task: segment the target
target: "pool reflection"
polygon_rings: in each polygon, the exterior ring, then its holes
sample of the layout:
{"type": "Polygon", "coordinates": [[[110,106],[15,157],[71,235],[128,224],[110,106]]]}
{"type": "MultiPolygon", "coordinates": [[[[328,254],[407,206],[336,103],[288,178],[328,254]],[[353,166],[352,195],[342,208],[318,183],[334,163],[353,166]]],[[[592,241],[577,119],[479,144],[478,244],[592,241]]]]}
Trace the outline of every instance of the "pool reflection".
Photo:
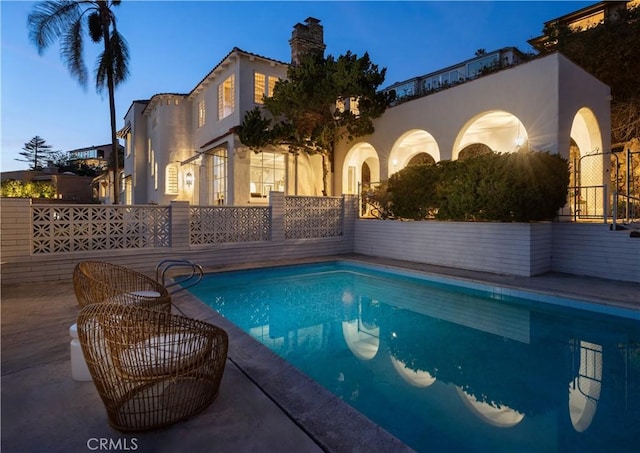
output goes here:
{"type": "MultiPolygon", "coordinates": [[[[467,293],[453,295],[445,288],[429,288],[345,272],[335,272],[328,276],[297,276],[291,281],[278,280],[271,286],[261,280],[259,290],[244,283],[226,290],[217,287],[210,305],[267,346],[418,451],[625,451],[640,444],[640,327],[638,322],[565,309],[549,312],[546,307],[504,302],[467,293]]],[[[205,302],[207,294],[197,294],[205,302]]]]}

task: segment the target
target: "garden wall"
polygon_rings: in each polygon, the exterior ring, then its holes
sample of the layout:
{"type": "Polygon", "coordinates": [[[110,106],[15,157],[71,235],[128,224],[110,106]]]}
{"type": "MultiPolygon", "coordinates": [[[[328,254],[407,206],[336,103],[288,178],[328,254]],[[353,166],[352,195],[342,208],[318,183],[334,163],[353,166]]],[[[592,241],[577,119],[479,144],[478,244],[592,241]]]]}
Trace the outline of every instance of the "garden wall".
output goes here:
{"type": "Polygon", "coordinates": [[[404,222],[360,219],[356,221],[354,251],[361,254],[457,268],[511,275],[532,276],[551,271],[625,281],[640,282],[640,238],[630,237],[630,230],[611,231],[608,224],[585,224],[552,222],[529,223],[453,222],[404,222]]]}

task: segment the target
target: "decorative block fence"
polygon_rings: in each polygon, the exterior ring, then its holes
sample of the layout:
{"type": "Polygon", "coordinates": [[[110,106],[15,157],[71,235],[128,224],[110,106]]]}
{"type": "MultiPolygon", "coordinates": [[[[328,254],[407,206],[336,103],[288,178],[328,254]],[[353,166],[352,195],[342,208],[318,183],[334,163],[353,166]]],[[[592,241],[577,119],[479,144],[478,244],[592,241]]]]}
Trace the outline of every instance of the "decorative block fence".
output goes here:
{"type": "Polygon", "coordinates": [[[357,219],[357,200],[354,196],[332,197],[290,197],[273,191],[268,206],[219,207],[191,206],[186,202],[172,202],[170,206],[36,205],[25,199],[1,199],[1,276],[3,284],[43,281],[70,280],[74,266],[83,260],[105,260],[153,275],[156,264],[167,258],[188,259],[207,267],[355,253],[457,268],[511,275],[530,276],[552,271],[640,283],[640,238],[631,237],[628,231],[610,231],[609,225],[555,222],[525,223],[455,222],[410,222],[357,219]]]}
{"type": "Polygon", "coordinates": [[[349,253],[353,252],[353,226],[357,210],[355,196],[333,197],[285,197],[282,193],[273,192],[268,206],[219,207],[190,206],[188,202],[172,202],[170,206],[32,205],[28,199],[2,199],[1,235],[2,283],[69,280],[76,263],[86,260],[104,260],[131,267],[151,275],[157,263],[166,258],[187,259],[209,267],[291,258],[301,258],[349,253]]]}

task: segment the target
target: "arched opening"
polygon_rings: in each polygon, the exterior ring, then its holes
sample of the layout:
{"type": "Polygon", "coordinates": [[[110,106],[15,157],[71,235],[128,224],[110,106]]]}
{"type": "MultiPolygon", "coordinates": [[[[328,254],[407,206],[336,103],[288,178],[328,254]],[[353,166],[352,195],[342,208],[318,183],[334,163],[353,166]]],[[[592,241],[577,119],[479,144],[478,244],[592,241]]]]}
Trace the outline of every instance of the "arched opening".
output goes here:
{"type": "Polygon", "coordinates": [[[433,136],[424,130],[412,130],[403,134],[396,142],[392,148],[389,158],[388,176],[389,176],[407,166],[415,159],[414,163],[417,161],[426,160],[430,162],[438,162],[440,159],[440,153],[439,148],[433,136]]]}
{"type": "Polygon", "coordinates": [[[460,158],[460,152],[471,145],[484,145],[490,150],[502,153],[508,153],[529,148],[528,139],[529,141],[528,133],[523,123],[514,115],[508,112],[502,111],[492,111],[477,115],[467,122],[458,135],[455,141],[452,156],[454,160],[460,158]]]}
{"type": "Polygon", "coordinates": [[[597,119],[591,110],[587,108],[582,108],[576,113],[571,127],[570,138],[569,158],[571,169],[575,200],[574,205],[577,215],[582,218],[600,217],[604,214],[605,190],[606,180],[604,176],[606,167],[601,134],[597,119]]]}
{"type": "Polygon", "coordinates": [[[345,158],[342,173],[342,193],[347,194],[357,194],[360,186],[366,183],[376,182],[380,180],[379,160],[377,152],[370,143],[363,142],[355,145],[350,149],[345,158]]]}

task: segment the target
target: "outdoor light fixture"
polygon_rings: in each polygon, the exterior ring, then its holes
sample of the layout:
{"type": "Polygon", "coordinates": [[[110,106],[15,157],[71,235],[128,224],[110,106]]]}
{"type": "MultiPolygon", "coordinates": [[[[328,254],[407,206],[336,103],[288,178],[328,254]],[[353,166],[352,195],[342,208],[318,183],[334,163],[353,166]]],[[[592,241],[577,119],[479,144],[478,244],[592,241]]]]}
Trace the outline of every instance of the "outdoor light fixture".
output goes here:
{"type": "Polygon", "coordinates": [[[523,137],[519,136],[515,138],[515,145],[517,146],[521,146],[523,145],[525,141],[523,137]]]}
{"type": "Polygon", "coordinates": [[[194,182],[194,177],[192,173],[191,172],[187,172],[187,173],[185,176],[185,183],[188,188],[191,188],[194,182]]]}

